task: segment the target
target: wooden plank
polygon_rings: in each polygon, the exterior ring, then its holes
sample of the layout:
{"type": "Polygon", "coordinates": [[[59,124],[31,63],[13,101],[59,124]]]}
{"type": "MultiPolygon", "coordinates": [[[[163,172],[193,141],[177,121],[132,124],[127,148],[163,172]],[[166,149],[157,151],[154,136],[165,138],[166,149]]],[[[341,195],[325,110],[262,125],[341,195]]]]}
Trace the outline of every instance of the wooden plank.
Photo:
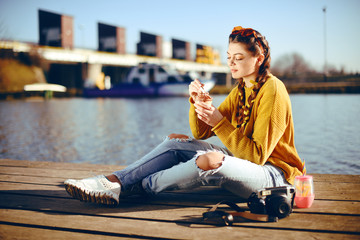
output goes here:
{"type": "MultiPolygon", "coordinates": [[[[0,239],[24,239],[28,240],[35,239],[49,239],[53,240],[60,239],[100,239],[104,240],[111,239],[132,239],[175,239],[173,238],[158,238],[133,235],[127,236],[124,234],[120,234],[108,232],[87,231],[81,229],[77,230],[85,233],[67,232],[67,229],[53,230],[46,230],[33,228],[21,227],[5,226],[3,229],[0,224],[0,239]],[[106,234],[115,236],[107,236],[106,234]]],[[[298,239],[301,237],[307,237],[317,239],[355,239],[356,236],[343,234],[314,233],[296,233],[288,232],[287,235],[288,239],[298,239]]],[[[275,230],[260,230],[264,233],[260,235],[253,232],[242,232],[242,229],[232,231],[229,229],[222,235],[226,235],[226,239],[248,239],[246,238],[257,239],[264,238],[266,234],[272,236],[275,230]]],[[[202,234],[192,238],[187,237],[192,234],[185,235],[183,239],[218,239],[222,237],[221,234],[213,234],[213,229],[209,229],[202,234]]],[[[274,237],[268,237],[265,239],[277,239],[274,237]]],[[[183,229],[188,232],[193,230],[183,229]]]]}
{"type": "MultiPolygon", "coordinates": [[[[41,168],[60,169],[69,170],[88,171],[111,172],[123,169],[126,166],[118,165],[91,164],[89,163],[68,163],[50,162],[19,160],[4,159],[0,159],[0,169],[3,167],[8,167],[12,166],[32,168],[41,168]]],[[[308,173],[314,177],[314,182],[328,182],[329,180],[332,182],[356,183],[360,183],[360,175],[352,175],[330,174],[326,174],[308,173]]]]}
{"type": "Polygon", "coordinates": [[[112,173],[112,171],[98,169],[92,170],[81,170],[83,171],[77,170],[67,169],[33,168],[13,167],[9,168],[1,167],[0,170],[0,174],[17,175],[30,176],[49,177],[53,177],[65,179],[72,178],[78,179],[90,177],[95,175],[106,174],[112,173]]]}
{"type": "MultiPolygon", "coordinates": [[[[147,199],[148,204],[152,203],[157,204],[162,203],[174,205],[189,206],[200,206],[209,207],[225,199],[231,201],[238,202],[239,200],[237,197],[219,189],[217,190],[210,190],[208,194],[207,194],[206,190],[201,191],[194,190],[190,192],[166,192],[159,195],[158,197],[147,199]],[[200,195],[197,193],[199,192],[203,193],[200,195]]],[[[0,193],[21,195],[25,197],[30,196],[40,196],[47,197],[71,199],[71,198],[66,192],[61,183],[59,185],[33,184],[27,184],[9,182],[5,184],[0,184],[0,193]]],[[[333,213],[360,214],[360,201],[327,201],[315,200],[312,208],[308,209],[295,209],[299,212],[311,212],[315,211],[333,213]]],[[[144,199],[139,199],[135,197],[120,200],[123,202],[143,203],[144,199]]]]}
{"type": "MultiPolygon", "coordinates": [[[[141,237],[145,237],[179,239],[219,239],[229,235],[231,231],[231,238],[241,238],[248,237],[255,238],[278,239],[284,236],[297,238],[301,236],[304,237],[315,237],[323,239],[332,235],[343,237],[354,237],[359,236],[355,233],[333,232],[322,231],[318,229],[311,231],[296,231],[296,225],[292,225],[287,228],[272,227],[267,224],[261,225],[261,224],[254,226],[253,222],[248,228],[246,225],[238,225],[231,227],[215,227],[208,225],[194,223],[162,221],[157,222],[147,221],[143,219],[138,220],[136,219],[97,217],[80,215],[71,215],[51,214],[44,212],[38,212],[21,210],[0,210],[0,217],[1,221],[9,223],[17,223],[41,226],[56,226],[56,228],[65,229],[68,231],[77,230],[93,232],[106,232],[113,235],[118,234],[141,237]]],[[[312,219],[308,219],[306,224],[313,225],[312,219]]]]}
{"type": "MultiPolygon", "coordinates": [[[[66,178],[57,177],[53,175],[50,175],[54,177],[22,176],[20,175],[16,176],[12,175],[0,174],[3,181],[0,185],[0,190],[19,190],[23,189],[34,190],[38,189],[40,193],[42,189],[43,190],[51,190],[51,185],[62,188],[63,186],[63,182],[66,178]],[[29,179],[29,182],[25,182],[27,177],[34,179],[36,179],[33,184],[29,179]],[[18,180],[19,182],[20,186],[16,186],[18,180]],[[22,180],[16,178],[18,177],[22,180]],[[8,179],[9,181],[5,180],[8,179]]],[[[327,188],[326,186],[315,185],[316,200],[339,200],[356,201],[360,201],[360,195],[359,184],[349,183],[344,185],[339,183],[339,187],[335,187],[336,184],[332,184],[332,187],[327,188]],[[316,190],[318,189],[325,189],[323,190],[316,190]],[[335,189],[342,189],[336,191],[335,189]]],[[[216,192],[206,191],[207,188],[199,188],[204,190],[200,190],[201,193],[207,195],[212,194],[217,195],[219,202],[222,196],[225,198],[232,196],[231,198],[236,200],[237,197],[225,191],[216,192]]],[[[61,175],[63,173],[57,170],[57,174],[61,175]]],[[[329,183],[324,182],[323,184],[328,185],[329,183]]],[[[185,192],[192,192],[190,191],[182,191],[185,192]]]]}
{"type": "Polygon", "coordinates": [[[7,182],[16,183],[31,184],[40,185],[44,184],[49,185],[63,185],[64,179],[62,178],[56,177],[30,176],[19,175],[15,175],[1,174],[0,172],[0,181],[3,182],[4,186],[7,182]]]}
{"type": "MultiPolygon", "coordinates": [[[[165,221],[182,223],[203,224],[202,219],[202,213],[208,209],[196,207],[187,207],[174,205],[150,204],[152,203],[135,204],[131,202],[123,202],[119,207],[115,208],[102,207],[95,204],[85,204],[78,201],[72,201],[64,199],[51,199],[44,197],[36,197],[30,196],[26,198],[15,198],[11,195],[2,194],[2,199],[0,202],[0,208],[39,211],[48,211],[49,214],[54,213],[58,214],[63,213],[81,215],[101,216],[134,219],[146,221],[162,222],[165,221]]],[[[339,232],[360,233],[359,226],[351,223],[360,221],[360,215],[326,214],[314,213],[309,214],[305,213],[293,213],[289,218],[283,219],[277,223],[256,223],[245,221],[236,223],[236,225],[249,227],[253,226],[265,228],[275,228],[284,229],[316,231],[320,230],[328,232],[339,232]],[[309,221],[313,223],[308,224],[309,221]]]]}
{"type": "MultiPolygon", "coordinates": [[[[52,196],[64,197],[68,197],[67,193],[63,189],[63,179],[59,178],[55,178],[35,177],[24,176],[2,175],[0,173],[0,190],[11,190],[14,192],[25,194],[27,193],[22,191],[25,189],[29,191],[32,190],[34,191],[28,194],[37,194],[41,195],[56,194],[52,196]],[[51,192],[50,190],[56,190],[50,186],[58,187],[55,189],[60,189],[60,191],[55,191],[51,192]]],[[[336,187],[333,186],[328,188],[323,186],[322,188],[328,190],[324,191],[320,190],[316,191],[319,187],[315,189],[316,197],[316,202],[319,200],[323,200],[327,201],[334,200],[346,200],[350,202],[359,201],[359,193],[358,184],[349,183],[344,185],[341,183],[336,183],[340,186],[336,187]],[[336,191],[335,189],[340,189],[336,191]]],[[[177,193],[191,194],[195,192],[206,196],[211,195],[215,195],[218,197],[216,199],[220,201],[224,199],[231,199],[234,201],[239,201],[237,197],[226,191],[216,188],[202,187],[194,190],[182,191],[177,191],[173,193],[177,193]]],[[[323,185],[327,185],[331,183],[324,182],[323,185]]]]}
{"type": "Polygon", "coordinates": [[[95,164],[87,163],[79,163],[57,162],[35,161],[22,160],[0,159],[0,168],[3,167],[13,167],[36,168],[40,168],[47,169],[45,168],[54,169],[74,170],[85,171],[94,170],[107,171],[111,171],[121,169],[125,167],[126,166],[116,165],[95,164]]]}
{"type": "MultiPolygon", "coordinates": [[[[28,195],[32,196],[34,195],[39,196],[59,198],[72,198],[67,193],[62,183],[56,185],[48,184],[31,184],[27,183],[7,182],[1,182],[5,184],[0,184],[0,189],[1,193],[15,194],[20,195],[26,196],[28,195]]],[[[189,203],[193,204],[195,203],[199,205],[214,204],[225,199],[234,201],[238,201],[240,198],[220,189],[216,189],[219,191],[210,191],[207,195],[206,191],[203,191],[202,194],[191,194],[191,192],[195,193],[197,189],[195,189],[186,193],[168,192],[160,194],[163,200],[159,201],[176,202],[180,202],[184,204],[189,203]]],[[[136,196],[129,198],[129,201],[137,201],[136,196]]],[[[157,201],[156,199],[160,199],[155,197],[147,199],[157,201]]],[[[127,201],[125,198],[123,201],[127,201]]]]}
{"type": "MultiPolygon", "coordinates": [[[[13,168],[9,173],[9,169],[5,169],[0,167],[0,181],[17,181],[21,182],[42,183],[54,183],[56,178],[56,183],[64,181],[67,177],[76,179],[80,179],[84,177],[88,177],[92,176],[90,172],[80,173],[83,175],[79,177],[79,172],[76,170],[71,170],[69,173],[69,170],[56,169],[56,170],[51,169],[39,171],[38,169],[33,169],[13,168]]],[[[314,187],[315,191],[320,192],[325,191],[340,191],[344,190],[351,191],[360,191],[360,182],[354,182],[356,183],[348,182],[334,182],[329,180],[322,182],[315,182],[314,187]]],[[[104,174],[109,172],[105,171],[104,174]]]]}
{"type": "Polygon", "coordinates": [[[314,182],[327,182],[331,181],[333,183],[339,182],[348,183],[360,183],[360,175],[350,175],[332,174],[308,174],[310,175],[314,176],[313,177],[314,182]]]}
{"type": "MultiPolygon", "coordinates": [[[[140,206],[149,205],[154,205],[190,207],[202,207],[204,211],[211,207],[222,199],[235,200],[237,199],[225,198],[212,198],[211,196],[204,198],[207,200],[202,200],[204,196],[195,196],[172,193],[164,193],[154,198],[141,198],[135,197],[120,199],[120,203],[119,208],[122,208],[124,204],[136,204],[140,206]]],[[[360,215],[360,202],[336,201],[328,201],[316,200],[311,208],[306,209],[294,207],[294,212],[299,213],[311,213],[315,212],[318,213],[335,214],[360,215]]],[[[1,191],[0,194],[5,200],[5,196],[10,196],[9,199],[16,199],[8,202],[14,204],[23,205],[23,198],[26,202],[31,197],[43,197],[57,201],[58,197],[67,200],[69,204],[72,200],[76,202],[79,200],[74,200],[63,191],[49,190],[50,191],[24,190],[13,190],[9,191],[1,191]]],[[[34,200],[40,204],[41,200],[34,200]]],[[[87,203],[80,203],[86,207],[87,203]]],[[[247,204],[239,204],[245,207],[247,204]]],[[[77,204],[75,208],[76,209],[78,208],[77,204]]]]}
{"type": "Polygon", "coordinates": [[[330,191],[339,192],[343,190],[350,191],[359,191],[360,189],[360,182],[356,183],[348,182],[347,183],[341,182],[334,182],[328,181],[326,182],[315,182],[314,185],[314,190],[317,191],[330,191]]]}
{"type": "MultiPolygon", "coordinates": [[[[77,171],[70,172],[67,170],[54,170],[50,169],[46,171],[46,175],[43,174],[45,170],[41,171],[38,169],[23,169],[13,168],[12,174],[16,173],[20,175],[8,175],[8,173],[1,173],[0,177],[4,182],[9,181],[19,181],[24,182],[29,181],[29,183],[42,184],[48,185],[49,184],[53,184],[58,186],[62,185],[65,179],[64,175],[79,175],[77,171]],[[25,176],[20,174],[29,174],[25,176]],[[37,176],[30,176],[35,175],[37,176]]],[[[336,182],[334,183],[327,181],[329,182],[315,182],[315,187],[316,199],[335,200],[359,200],[360,198],[359,183],[340,183],[336,182]]],[[[88,177],[88,172],[84,173],[84,177],[88,177]]],[[[11,183],[1,185],[6,186],[11,185],[11,183]]],[[[28,189],[29,189],[29,186],[24,187],[28,189]]],[[[223,192],[222,194],[227,194],[223,192]]]]}
{"type": "MultiPolygon", "coordinates": [[[[141,238],[133,235],[129,236],[124,236],[120,234],[114,234],[114,236],[107,236],[108,232],[102,232],[98,233],[94,231],[81,233],[68,231],[62,229],[58,230],[50,230],[39,228],[26,227],[27,225],[20,226],[4,225],[0,225],[0,239],[5,240],[17,240],[21,239],[28,240],[57,240],[80,239],[102,240],[125,239],[146,239],[145,237],[141,238]]],[[[253,233],[254,232],[241,234],[242,229],[237,229],[233,230],[228,227],[222,236],[218,234],[215,237],[212,233],[213,229],[207,230],[204,235],[194,237],[193,239],[226,239],[262,239],[264,236],[259,236],[253,233]]],[[[356,235],[321,233],[298,233],[286,232],[287,239],[300,239],[304,237],[311,239],[347,240],[358,239],[356,235]]],[[[266,235],[272,236],[275,230],[261,230],[266,235]]],[[[276,239],[271,237],[265,236],[266,239],[276,239]]],[[[185,229],[186,233],[192,229],[185,229]]],[[[147,239],[155,239],[151,237],[147,239]]],[[[191,239],[186,237],[183,239],[191,239]]]]}
{"type": "Polygon", "coordinates": [[[38,228],[51,228],[54,230],[68,232],[81,232],[93,235],[104,235],[140,238],[155,238],[162,239],[164,235],[171,239],[174,237],[184,235],[180,232],[174,231],[173,227],[174,223],[156,223],[134,220],[107,218],[101,218],[89,216],[75,215],[48,214],[46,213],[20,210],[7,210],[5,211],[1,210],[0,218],[3,223],[18,223],[35,229],[38,228]]]}
{"type": "Polygon", "coordinates": [[[342,215],[340,214],[349,215],[355,215],[360,216],[360,202],[342,201],[333,201],[319,200],[315,200],[310,208],[298,208],[295,206],[293,210],[296,213],[323,213],[331,215],[333,214],[337,214],[342,215]]]}
{"type": "Polygon", "coordinates": [[[96,234],[96,232],[82,232],[66,231],[66,229],[62,229],[52,228],[49,226],[39,226],[37,227],[32,224],[28,224],[14,223],[8,222],[6,223],[0,224],[0,239],[5,240],[22,240],[20,239],[29,240],[59,240],[80,239],[103,240],[129,239],[129,236],[108,236],[100,233],[96,234]]]}
{"type": "MultiPolygon", "coordinates": [[[[353,182],[348,179],[357,179],[359,176],[347,175],[326,175],[326,181],[315,181],[314,185],[316,197],[316,199],[329,200],[360,200],[360,182],[353,182]],[[330,180],[332,176],[335,180],[330,180]]],[[[76,170],[43,168],[27,168],[17,167],[11,168],[11,175],[16,176],[41,177],[41,182],[53,182],[51,178],[56,178],[60,181],[56,183],[59,184],[68,178],[74,178],[79,179],[88,177],[93,175],[102,174],[109,174],[110,170],[105,170],[103,171],[99,168],[97,168],[93,165],[89,165],[95,169],[91,170],[81,171],[76,170]],[[49,178],[49,180],[44,180],[44,178],[49,178]]],[[[0,167],[0,175],[10,175],[9,172],[10,169],[5,167],[0,167]]],[[[50,166],[52,164],[46,163],[50,166]]],[[[63,165],[61,164],[55,164],[58,165],[63,165]]]]}

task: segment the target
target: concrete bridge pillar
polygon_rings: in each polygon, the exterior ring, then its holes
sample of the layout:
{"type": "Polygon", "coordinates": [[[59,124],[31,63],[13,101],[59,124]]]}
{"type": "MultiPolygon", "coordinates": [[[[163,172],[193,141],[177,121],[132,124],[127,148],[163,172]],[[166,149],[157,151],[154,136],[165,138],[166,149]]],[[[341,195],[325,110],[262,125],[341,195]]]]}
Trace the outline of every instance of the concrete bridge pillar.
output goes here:
{"type": "Polygon", "coordinates": [[[102,73],[102,64],[83,64],[86,65],[86,66],[83,72],[84,86],[94,86],[98,78],[101,77],[102,73]]]}

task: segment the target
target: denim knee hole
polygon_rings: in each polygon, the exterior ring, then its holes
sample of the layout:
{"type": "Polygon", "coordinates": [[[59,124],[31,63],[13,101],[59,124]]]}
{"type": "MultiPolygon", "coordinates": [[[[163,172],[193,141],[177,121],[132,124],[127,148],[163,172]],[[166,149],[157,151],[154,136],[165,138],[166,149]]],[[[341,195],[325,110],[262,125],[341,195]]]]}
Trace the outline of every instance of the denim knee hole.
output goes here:
{"type": "Polygon", "coordinates": [[[184,142],[190,142],[194,139],[190,137],[186,138],[171,138],[168,136],[166,136],[164,140],[167,141],[165,140],[169,141],[184,142]]]}
{"type": "Polygon", "coordinates": [[[223,165],[225,158],[225,157],[223,158],[221,166],[220,166],[217,168],[209,170],[204,170],[200,168],[197,164],[197,158],[207,153],[212,152],[216,152],[223,153],[223,152],[216,150],[209,150],[207,151],[197,151],[197,154],[193,157],[197,170],[198,168],[199,176],[202,177],[206,177],[210,175],[216,174],[219,170],[220,171],[223,165]]]}

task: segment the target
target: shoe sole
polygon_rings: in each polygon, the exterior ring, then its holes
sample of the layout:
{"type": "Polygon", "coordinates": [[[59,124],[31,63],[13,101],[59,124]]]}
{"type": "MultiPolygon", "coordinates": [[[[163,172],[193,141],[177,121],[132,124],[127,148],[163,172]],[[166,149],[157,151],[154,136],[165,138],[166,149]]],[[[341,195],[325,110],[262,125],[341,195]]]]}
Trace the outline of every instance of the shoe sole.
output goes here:
{"type": "Polygon", "coordinates": [[[112,197],[105,194],[102,195],[93,193],[94,194],[86,193],[85,191],[78,187],[70,184],[65,184],[65,188],[68,194],[72,196],[74,198],[79,200],[83,202],[90,202],[94,203],[107,205],[112,206],[117,206],[118,202],[112,197]]]}

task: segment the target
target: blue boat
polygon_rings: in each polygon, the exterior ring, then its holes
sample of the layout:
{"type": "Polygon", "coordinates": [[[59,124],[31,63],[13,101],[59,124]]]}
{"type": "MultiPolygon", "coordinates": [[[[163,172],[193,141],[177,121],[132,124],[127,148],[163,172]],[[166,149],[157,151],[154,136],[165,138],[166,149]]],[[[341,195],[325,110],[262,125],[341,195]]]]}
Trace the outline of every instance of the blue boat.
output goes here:
{"type": "MultiPolygon", "coordinates": [[[[104,82],[101,87],[84,88],[83,93],[85,97],[146,97],[169,96],[184,96],[188,95],[188,86],[193,79],[188,75],[181,75],[174,69],[164,66],[153,64],[142,63],[137,66],[130,69],[123,82],[122,82],[111,87],[110,77],[104,77],[104,82]]],[[[204,85],[204,91],[210,91],[215,86],[215,80],[213,79],[203,80],[205,79],[199,79],[204,85]]]]}

